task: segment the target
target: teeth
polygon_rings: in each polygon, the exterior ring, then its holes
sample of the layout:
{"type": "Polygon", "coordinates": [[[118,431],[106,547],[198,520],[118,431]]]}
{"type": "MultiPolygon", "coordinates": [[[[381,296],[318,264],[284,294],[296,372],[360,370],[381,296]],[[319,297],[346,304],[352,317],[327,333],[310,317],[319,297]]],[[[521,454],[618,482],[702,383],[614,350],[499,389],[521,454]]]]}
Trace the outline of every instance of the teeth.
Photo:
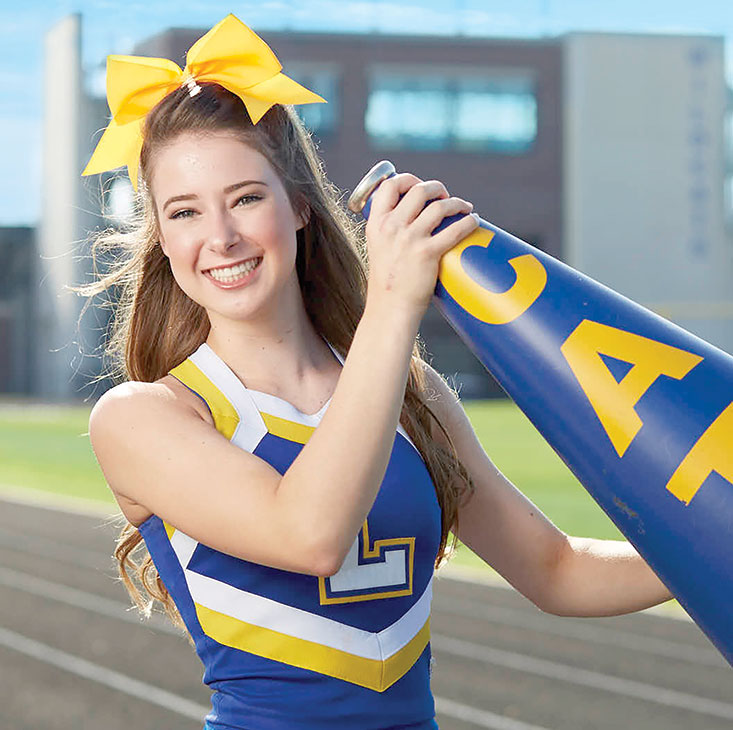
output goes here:
{"type": "Polygon", "coordinates": [[[210,275],[217,280],[226,283],[230,283],[234,281],[253,270],[260,262],[261,258],[257,258],[248,260],[236,266],[213,269],[209,270],[210,275]]]}

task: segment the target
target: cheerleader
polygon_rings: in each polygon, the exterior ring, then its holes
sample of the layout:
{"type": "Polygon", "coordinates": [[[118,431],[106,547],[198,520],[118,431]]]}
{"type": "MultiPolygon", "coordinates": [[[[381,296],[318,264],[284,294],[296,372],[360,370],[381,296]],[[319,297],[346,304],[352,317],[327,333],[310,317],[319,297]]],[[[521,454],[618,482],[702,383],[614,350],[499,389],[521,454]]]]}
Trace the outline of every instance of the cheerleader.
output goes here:
{"type": "Polygon", "coordinates": [[[478,226],[470,202],[451,196],[440,182],[400,173],[378,187],[364,232],[347,217],[292,104],[324,101],[285,76],[270,48],[231,14],[191,47],[184,71],[168,60],[112,56],[108,63],[108,96],[113,118],[84,173],[96,173],[126,165],[137,192],[137,218],[127,230],[100,235],[95,252],[115,251],[112,267],[86,294],[117,288],[119,295],[111,345],[121,383],[104,394],[92,409],[89,432],[98,462],[126,520],[116,551],[123,579],[139,607],[156,598],[190,634],[213,694],[206,727],[212,730],[437,728],[430,686],[429,619],[433,570],[449,550],[451,531],[545,612],[594,617],[625,613],[663,602],[672,596],[628,543],[572,538],[560,531],[494,467],[479,443],[455,393],[421,357],[416,335],[436,284],[440,258],[478,226]],[[432,232],[445,217],[458,219],[433,237],[432,232]]]}

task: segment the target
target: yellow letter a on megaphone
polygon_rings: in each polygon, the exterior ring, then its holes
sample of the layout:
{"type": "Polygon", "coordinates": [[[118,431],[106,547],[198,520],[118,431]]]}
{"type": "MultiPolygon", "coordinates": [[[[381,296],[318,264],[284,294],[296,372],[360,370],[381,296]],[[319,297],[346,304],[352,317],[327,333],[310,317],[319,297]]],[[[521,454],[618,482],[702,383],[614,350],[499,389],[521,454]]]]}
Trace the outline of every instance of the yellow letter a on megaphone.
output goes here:
{"type": "Polygon", "coordinates": [[[680,380],[704,358],[687,351],[623,330],[589,320],[583,320],[561,346],[561,351],[592,406],[619,456],[623,455],[643,424],[634,407],[649,388],[661,374],[680,380]],[[620,382],[616,380],[600,356],[602,354],[631,363],[632,367],[620,382]]]}

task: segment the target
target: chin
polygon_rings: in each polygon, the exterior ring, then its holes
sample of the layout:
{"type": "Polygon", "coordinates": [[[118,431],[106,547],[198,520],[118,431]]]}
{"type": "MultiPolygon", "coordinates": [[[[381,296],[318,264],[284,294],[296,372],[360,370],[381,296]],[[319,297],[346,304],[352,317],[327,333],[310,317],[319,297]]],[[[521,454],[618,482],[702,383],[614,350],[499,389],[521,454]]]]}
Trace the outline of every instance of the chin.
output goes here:
{"type": "Polygon", "coordinates": [[[242,302],[232,303],[228,306],[209,307],[205,307],[210,320],[219,322],[226,321],[242,323],[249,322],[254,322],[263,318],[266,313],[267,309],[266,305],[261,302],[257,303],[251,302],[242,302]]]}

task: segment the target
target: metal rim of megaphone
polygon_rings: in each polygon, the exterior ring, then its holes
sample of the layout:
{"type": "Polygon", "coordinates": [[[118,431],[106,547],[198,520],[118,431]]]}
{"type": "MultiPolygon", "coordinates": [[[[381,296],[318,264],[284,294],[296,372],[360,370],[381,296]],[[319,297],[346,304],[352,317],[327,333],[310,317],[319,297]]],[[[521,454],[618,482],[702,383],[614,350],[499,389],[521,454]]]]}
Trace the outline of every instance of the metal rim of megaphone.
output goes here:
{"type": "Polygon", "coordinates": [[[384,180],[397,172],[394,164],[387,160],[382,160],[373,166],[357,185],[348,200],[348,208],[355,213],[360,213],[364,207],[369,197],[377,186],[384,180]]]}

